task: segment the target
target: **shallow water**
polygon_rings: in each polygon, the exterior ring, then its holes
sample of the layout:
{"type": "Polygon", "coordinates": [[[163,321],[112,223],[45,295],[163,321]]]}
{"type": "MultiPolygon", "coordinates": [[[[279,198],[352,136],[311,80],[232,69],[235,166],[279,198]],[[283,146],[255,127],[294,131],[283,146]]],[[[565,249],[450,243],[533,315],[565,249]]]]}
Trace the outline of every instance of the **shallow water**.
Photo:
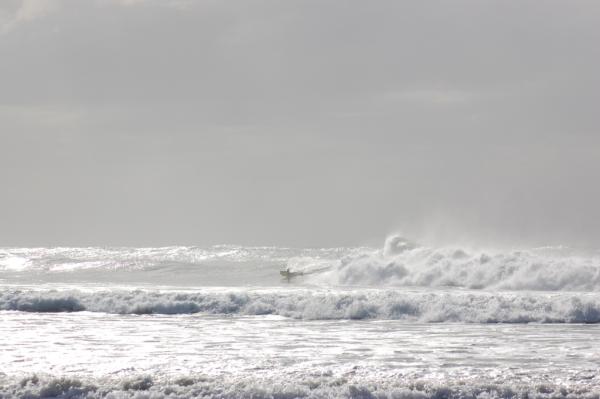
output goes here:
{"type": "Polygon", "coordinates": [[[368,378],[383,372],[396,372],[416,378],[444,375],[461,375],[473,378],[488,378],[492,377],[515,378],[525,375],[547,375],[556,380],[576,380],[578,375],[588,376],[600,367],[600,325],[554,324],[492,324],[408,323],[391,320],[369,321],[304,321],[275,316],[135,315],[115,315],[89,312],[54,314],[31,314],[19,312],[1,312],[0,334],[4,337],[0,357],[4,373],[18,374],[24,371],[41,373],[48,372],[94,377],[134,372],[155,375],[201,372],[206,375],[250,376],[259,369],[282,375],[291,374],[332,373],[338,375],[352,373],[368,378]]]}

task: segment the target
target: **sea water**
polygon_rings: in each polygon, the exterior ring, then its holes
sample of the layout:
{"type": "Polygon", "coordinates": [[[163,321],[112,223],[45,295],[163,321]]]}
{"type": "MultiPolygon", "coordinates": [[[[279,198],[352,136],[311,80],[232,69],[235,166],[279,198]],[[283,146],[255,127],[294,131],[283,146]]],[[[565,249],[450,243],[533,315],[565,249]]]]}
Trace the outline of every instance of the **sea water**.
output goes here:
{"type": "Polygon", "coordinates": [[[383,248],[302,249],[236,246],[143,248],[0,248],[0,397],[181,398],[203,397],[222,398],[336,398],[513,398],[600,398],[600,256],[594,252],[558,247],[511,251],[477,251],[458,248],[420,246],[392,236],[383,248]],[[288,281],[278,273],[287,268],[303,274],[288,281]]]}

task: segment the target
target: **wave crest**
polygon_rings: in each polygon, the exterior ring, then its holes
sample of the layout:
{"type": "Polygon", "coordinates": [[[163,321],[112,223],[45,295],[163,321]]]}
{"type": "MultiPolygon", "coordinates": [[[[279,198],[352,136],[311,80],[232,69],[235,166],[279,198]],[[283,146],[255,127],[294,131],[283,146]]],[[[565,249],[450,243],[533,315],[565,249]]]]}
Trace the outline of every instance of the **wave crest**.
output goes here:
{"type": "Polygon", "coordinates": [[[562,249],[549,248],[525,251],[490,253],[469,251],[459,248],[435,248],[419,246],[399,236],[388,237],[382,250],[343,258],[324,273],[311,277],[311,281],[339,285],[370,285],[438,287],[457,287],[473,289],[528,290],[551,291],[600,291],[600,259],[596,256],[576,256],[562,249]]]}
{"type": "Polygon", "coordinates": [[[6,291],[0,294],[0,310],[31,312],[62,312],[85,311],[124,314],[189,314],[276,315],[299,319],[315,320],[338,319],[387,319],[426,322],[509,323],[541,322],[546,323],[600,323],[600,298],[595,294],[553,293],[535,293],[521,294],[508,292],[442,291],[429,292],[425,291],[400,292],[396,290],[375,290],[345,291],[319,290],[278,290],[221,292],[209,291],[194,292],[148,291],[29,291],[18,290],[6,291]]]}

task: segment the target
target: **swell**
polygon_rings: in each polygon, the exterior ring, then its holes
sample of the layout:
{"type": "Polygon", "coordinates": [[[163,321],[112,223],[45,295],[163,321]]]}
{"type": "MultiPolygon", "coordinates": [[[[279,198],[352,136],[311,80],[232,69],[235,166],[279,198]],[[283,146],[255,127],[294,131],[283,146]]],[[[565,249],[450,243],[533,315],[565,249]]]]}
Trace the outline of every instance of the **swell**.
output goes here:
{"type": "Polygon", "coordinates": [[[400,291],[392,289],[334,290],[262,290],[218,292],[214,291],[178,292],[169,291],[123,290],[84,292],[78,290],[56,291],[12,290],[0,292],[0,310],[28,312],[74,312],[83,311],[119,314],[160,314],[169,315],[198,313],[220,315],[277,315],[294,319],[315,320],[363,319],[402,320],[409,322],[519,323],[600,323],[600,295],[589,293],[550,293],[486,292],[453,290],[439,291],[400,291]]]}
{"type": "Polygon", "coordinates": [[[53,397],[68,398],[152,398],[156,399],[169,398],[213,398],[218,399],[235,398],[274,399],[296,398],[405,399],[414,399],[445,398],[449,399],[498,398],[510,399],[515,398],[582,398],[597,399],[600,395],[596,379],[575,381],[570,384],[559,384],[546,380],[524,382],[453,380],[446,379],[442,381],[396,377],[377,381],[362,380],[347,376],[334,376],[325,374],[310,376],[295,376],[277,380],[261,377],[235,379],[197,376],[192,375],[175,377],[168,380],[162,380],[148,376],[131,376],[127,378],[115,379],[86,380],[71,377],[31,376],[20,378],[0,377],[0,397],[8,399],[17,398],[28,398],[33,399],[53,397]]]}

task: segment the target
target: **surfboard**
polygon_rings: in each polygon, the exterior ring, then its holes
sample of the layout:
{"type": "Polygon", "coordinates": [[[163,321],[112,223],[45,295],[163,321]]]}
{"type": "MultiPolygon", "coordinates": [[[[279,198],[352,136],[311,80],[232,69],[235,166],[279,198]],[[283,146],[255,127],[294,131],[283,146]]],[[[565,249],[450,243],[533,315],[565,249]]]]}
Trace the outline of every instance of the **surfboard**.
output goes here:
{"type": "Polygon", "coordinates": [[[280,275],[285,278],[289,281],[290,279],[296,277],[301,276],[305,273],[301,272],[297,272],[291,271],[289,269],[287,270],[282,270],[280,271],[280,275]]]}

